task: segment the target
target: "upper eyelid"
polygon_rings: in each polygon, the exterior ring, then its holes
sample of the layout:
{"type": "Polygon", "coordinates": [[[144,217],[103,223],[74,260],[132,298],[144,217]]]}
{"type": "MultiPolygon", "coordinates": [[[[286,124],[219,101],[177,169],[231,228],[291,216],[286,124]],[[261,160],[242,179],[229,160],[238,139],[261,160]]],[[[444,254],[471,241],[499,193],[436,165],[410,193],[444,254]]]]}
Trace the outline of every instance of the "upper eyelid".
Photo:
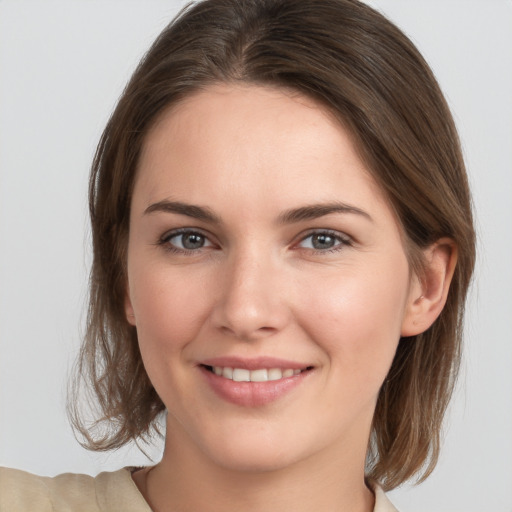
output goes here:
{"type": "Polygon", "coordinates": [[[181,254],[184,255],[200,254],[205,250],[209,250],[215,247],[216,244],[209,235],[205,234],[202,229],[194,228],[176,228],[165,232],[161,237],[159,237],[154,245],[163,249],[167,252],[173,253],[177,255],[181,254]],[[191,249],[183,248],[176,246],[173,242],[172,244],[171,239],[188,234],[197,234],[203,237],[209,243],[200,247],[191,249]]]}
{"type": "Polygon", "coordinates": [[[206,231],[200,228],[190,228],[184,227],[186,228],[178,228],[167,231],[158,239],[163,242],[167,241],[176,236],[189,233],[196,233],[207,238],[212,243],[212,235],[206,231]]]}
{"type": "Polygon", "coordinates": [[[336,230],[324,228],[313,228],[298,235],[296,238],[299,242],[307,238],[316,234],[327,234],[337,238],[345,242],[350,242],[354,239],[349,235],[343,232],[336,230]]]}

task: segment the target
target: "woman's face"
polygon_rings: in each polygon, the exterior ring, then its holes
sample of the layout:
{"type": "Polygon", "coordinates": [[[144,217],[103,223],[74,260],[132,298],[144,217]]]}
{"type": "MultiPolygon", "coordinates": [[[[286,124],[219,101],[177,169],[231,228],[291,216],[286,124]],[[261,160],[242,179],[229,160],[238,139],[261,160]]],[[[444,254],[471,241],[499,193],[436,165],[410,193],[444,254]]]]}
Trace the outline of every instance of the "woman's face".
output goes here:
{"type": "Polygon", "coordinates": [[[149,133],[141,157],[133,195],[128,250],[127,319],[136,326],[142,357],[149,377],[168,410],[168,437],[193,455],[224,467],[246,470],[276,469],[314,457],[327,463],[342,455],[363,462],[378,392],[390,366],[411,305],[421,292],[410,272],[396,218],[357,153],[349,135],[326,111],[308,98],[282,90],[259,87],[217,85],[197,93],[165,113],[149,133]]]}

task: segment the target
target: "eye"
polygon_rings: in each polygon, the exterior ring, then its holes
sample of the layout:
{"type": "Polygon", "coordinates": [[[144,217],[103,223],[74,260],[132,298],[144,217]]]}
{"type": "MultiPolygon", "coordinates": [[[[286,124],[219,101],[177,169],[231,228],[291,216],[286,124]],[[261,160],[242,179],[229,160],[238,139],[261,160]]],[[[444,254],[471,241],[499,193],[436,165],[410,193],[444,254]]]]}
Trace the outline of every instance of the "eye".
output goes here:
{"type": "Polygon", "coordinates": [[[213,245],[205,235],[199,232],[191,230],[182,230],[176,231],[167,234],[161,239],[160,244],[165,245],[167,249],[176,252],[181,252],[196,251],[203,248],[208,247],[213,245]]]}
{"type": "Polygon", "coordinates": [[[298,246],[302,248],[315,250],[316,251],[327,251],[338,250],[347,245],[350,245],[350,240],[346,237],[341,236],[340,234],[328,231],[322,231],[320,232],[315,232],[310,234],[301,240],[298,246]]]}

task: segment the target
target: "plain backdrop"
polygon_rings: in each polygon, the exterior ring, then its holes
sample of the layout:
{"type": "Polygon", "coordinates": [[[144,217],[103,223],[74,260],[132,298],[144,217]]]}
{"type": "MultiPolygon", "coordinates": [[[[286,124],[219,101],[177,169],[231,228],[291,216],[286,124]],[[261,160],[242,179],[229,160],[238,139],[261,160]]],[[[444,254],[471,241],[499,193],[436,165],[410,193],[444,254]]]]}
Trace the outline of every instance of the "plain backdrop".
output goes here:
{"type": "MultiPolygon", "coordinates": [[[[142,54],[183,2],[167,0],[60,0],[0,0],[0,464],[48,475],[66,471],[91,473],[146,462],[135,447],[110,454],[93,454],[82,449],[74,438],[65,415],[65,384],[78,348],[83,324],[90,257],[86,197],[88,171],[99,135],[124,85],[142,54]]],[[[402,512],[512,512],[512,26],[512,2],[508,0],[375,0],[370,3],[385,13],[409,35],[432,66],[452,108],[461,135],[473,190],[479,240],[478,264],[468,306],[465,354],[461,380],[447,421],[444,447],[438,467],[426,482],[417,487],[405,486],[390,495],[402,512]]],[[[150,451],[158,460],[158,445],[150,451]]]]}

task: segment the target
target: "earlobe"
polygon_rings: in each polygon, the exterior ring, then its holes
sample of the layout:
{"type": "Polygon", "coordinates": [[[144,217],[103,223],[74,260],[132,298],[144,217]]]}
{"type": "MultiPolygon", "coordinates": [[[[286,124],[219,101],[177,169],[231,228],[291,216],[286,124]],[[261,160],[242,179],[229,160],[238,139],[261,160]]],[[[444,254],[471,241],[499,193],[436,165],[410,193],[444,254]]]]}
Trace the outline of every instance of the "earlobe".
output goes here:
{"type": "Polygon", "coordinates": [[[126,318],[129,324],[133,326],[137,325],[136,324],[136,321],[134,311],[129,293],[128,290],[126,293],[124,306],[126,318]]]}
{"type": "Polygon", "coordinates": [[[419,334],[427,330],[434,322],[444,308],[457,261],[457,248],[455,242],[449,238],[442,238],[426,249],[423,256],[425,266],[421,277],[416,277],[411,289],[402,325],[401,336],[405,337],[419,334]]]}

